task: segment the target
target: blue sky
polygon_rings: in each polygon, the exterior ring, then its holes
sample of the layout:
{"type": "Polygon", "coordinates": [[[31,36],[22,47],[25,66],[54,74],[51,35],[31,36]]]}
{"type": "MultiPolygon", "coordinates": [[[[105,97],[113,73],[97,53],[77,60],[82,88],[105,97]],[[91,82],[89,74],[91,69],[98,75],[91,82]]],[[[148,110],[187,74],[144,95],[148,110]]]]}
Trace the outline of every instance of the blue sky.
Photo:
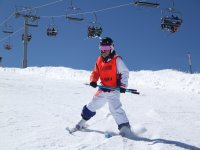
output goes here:
{"type": "MultiPolygon", "coordinates": [[[[183,23],[177,33],[171,34],[167,31],[160,30],[161,10],[172,6],[172,0],[160,0],[160,8],[154,8],[138,7],[133,5],[129,5],[113,9],[97,12],[97,20],[101,25],[103,29],[102,37],[109,36],[114,40],[116,52],[121,55],[129,70],[150,70],[173,69],[184,71],[189,71],[187,52],[189,51],[192,56],[192,68],[194,72],[200,72],[200,16],[200,0],[175,0],[175,9],[180,12],[179,16],[183,19],[183,23]]],[[[84,15],[85,20],[80,23],[65,20],[66,8],[70,7],[70,0],[61,0],[53,5],[46,5],[57,0],[44,0],[40,1],[26,0],[0,0],[0,15],[1,31],[4,26],[3,21],[11,15],[14,11],[16,6],[41,7],[37,9],[36,14],[42,18],[38,21],[38,28],[29,28],[29,33],[32,34],[32,39],[28,45],[28,66],[62,66],[77,69],[92,70],[94,66],[97,57],[100,53],[98,47],[99,43],[99,39],[87,39],[87,30],[90,21],[95,21],[93,13],[88,13],[84,15]],[[46,34],[46,29],[48,25],[52,23],[52,16],[59,16],[63,14],[63,17],[54,17],[54,23],[58,29],[58,33],[57,37],[48,37],[46,34]]],[[[8,40],[3,32],[0,32],[0,56],[3,57],[3,66],[8,67],[21,67],[22,65],[23,43],[22,45],[21,36],[24,30],[21,30],[11,37],[11,44],[13,45],[13,49],[9,51],[5,50],[3,46],[8,40]]],[[[121,1],[109,0],[94,0],[86,1],[74,0],[73,5],[80,8],[82,12],[91,12],[104,9],[131,3],[134,1],[125,0],[121,1]]],[[[23,17],[15,18],[14,16],[7,20],[7,24],[11,25],[15,31],[23,27],[23,17]]]]}

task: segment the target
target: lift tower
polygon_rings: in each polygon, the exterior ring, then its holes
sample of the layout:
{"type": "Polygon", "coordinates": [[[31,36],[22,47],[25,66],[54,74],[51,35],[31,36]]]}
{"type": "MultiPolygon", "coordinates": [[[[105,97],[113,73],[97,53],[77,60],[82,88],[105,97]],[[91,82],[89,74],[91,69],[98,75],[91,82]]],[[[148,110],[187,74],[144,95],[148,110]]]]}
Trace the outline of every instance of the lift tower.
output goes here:
{"type": "Polygon", "coordinates": [[[31,37],[31,35],[28,35],[28,27],[38,27],[37,20],[41,18],[40,17],[35,15],[35,14],[34,10],[28,7],[23,7],[21,8],[16,8],[16,10],[15,14],[16,18],[21,17],[25,18],[24,19],[24,34],[22,36],[23,46],[24,44],[23,49],[23,55],[22,68],[27,68],[28,64],[27,58],[27,54],[28,42],[30,41],[31,37]]]}

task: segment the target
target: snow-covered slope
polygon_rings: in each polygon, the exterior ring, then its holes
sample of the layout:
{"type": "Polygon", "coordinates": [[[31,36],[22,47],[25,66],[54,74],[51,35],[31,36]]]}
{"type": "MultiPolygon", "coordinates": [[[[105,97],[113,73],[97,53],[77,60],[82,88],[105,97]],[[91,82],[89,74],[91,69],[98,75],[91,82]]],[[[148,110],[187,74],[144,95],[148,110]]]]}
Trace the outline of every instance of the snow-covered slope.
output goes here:
{"type": "Polygon", "coordinates": [[[83,84],[89,82],[90,71],[77,70],[61,67],[32,67],[27,69],[7,68],[0,68],[0,149],[3,150],[84,150],[94,149],[103,150],[107,149],[112,150],[130,149],[139,150],[180,150],[184,149],[195,150],[200,150],[200,74],[189,74],[172,70],[150,71],[130,71],[129,88],[137,88],[141,93],[140,95],[134,95],[129,93],[121,94],[121,101],[132,126],[134,132],[146,131],[138,134],[139,138],[131,139],[123,138],[117,135],[110,138],[105,138],[103,132],[108,131],[118,133],[117,127],[113,119],[108,110],[107,105],[98,111],[95,117],[88,121],[89,129],[84,132],[77,132],[73,135],[68,134],[65,128],[76,124],[81,119],[80,115],[83,105],[90,101],[96,89],[83,84]]]}

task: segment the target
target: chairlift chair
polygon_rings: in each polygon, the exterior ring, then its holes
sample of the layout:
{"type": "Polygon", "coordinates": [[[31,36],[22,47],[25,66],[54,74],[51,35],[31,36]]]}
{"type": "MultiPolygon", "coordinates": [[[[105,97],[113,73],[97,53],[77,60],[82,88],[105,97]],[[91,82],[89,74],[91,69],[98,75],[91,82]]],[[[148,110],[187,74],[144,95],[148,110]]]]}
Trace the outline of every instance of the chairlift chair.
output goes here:
{"type": "Polygon", "coordinates": [[[139,0],[137,1],[136,2],[135,0],[134,5],[138,6],[151,7],[159,7],[160,5],[160,3],[156,2],[150,2],[139,0]]]}
{"type": "Polygon", "coordinates": [[[178,32],[178,30],[182,23],[182,19],[181,19],[176,16],[175,16],[171,15],[173,16],[167,17],[169,16],[161,18],[161,29],[165,30],[163,29],[165,29],[173,33],[175,33],[177,30],[178,32]]]}
{"type": "Polygon", "coordinates": [[[13,34],[14,32],[13,27],[10,25],[5,24],[5,26],[3,28],[3,33],[8,34],[13,34]]]}
{"type": "Polygon", "coordinates": [[[38,27],[38,21],[39,17],[33,16],[31,16],[29,22],[25,25],[32,27],[38,27]]]}
{"type": "Polygon", "coordinates": [[[54,36],[55,37],[58,33],[58,29],[56,25],[54,23],[54,19],[53,16],[51,22],[47,27],[47,31],[46,29],[47,36],[49,36],[53,37],[54,36]]]}
{"type": "MultiPolygon", "coordinates": [[[[32,35],[31,34],[27,34],[27,40],[29,43],[32,38],[32,35]]],[[[24,41],[24,34],[22,34],[22,41],[24,41]]]]}
{"type": "Polygon", "coordinates": [[[66,17],[67,20],[72,21],[78,21],[79,22],[84,20],[83,14],[81,13],[81,9],[73,6],[72,1],[72,0],[71,1],[71,6],[67,8],[66,17]]]}
{"type": "Polygon", "coordinates": [[[103,31],[102,27],[100,27],[96,26],[95,29],[96,32],[95,33],[97,37],[100,37],[103,31]]]}
{"type": "Polygon", "coordinates": [[[47,28],[47,36],[56,36],[58,34],[58,30],[56,26],[54,25],[49,25],[47,28]]]}
{"type": "MultiPolygon", "coordinates": [[[[69,10],[66,16],[66,19],[70,21],[83,21],[84,20],[83,15],[80,14],[76,12],[78,12],[78,8],[71,8],[71,10],[69,10]],[[72,13],[75,12],[77,13],[72,13]]],[[[69,7],[68,9],[70,9],[69,7]]]]}
{"type": "Polygon", "coordinates": [[[100,24],[98,23],[97,22],[97,17],[95,13],[94,12],[95,20],[96,21],[90,22],[90,23],[88,27],[88,38],[93,38],[100,37],[103,31],[103,30],[100,24]]]}
{"type": "Polygon", "coordinates": [[[100,37],[102,33],[103,30],[102,27],[98,26],[89,26],[88,29],[88,36],[89,38],[93,38],[100,37]]]}
{"type": "Polygon", "coordinates": [[[72,21],[83,21],[85,19],[83,18],[74,17],[70,16],[66,16],[66,19],[72,21]]]}
{"type": "Polygon", "coordinates": [[[163,30],[167,30],[171,32],[172,33],[173,33],[177,32],[181,25],[183,21],[181,18],[183,17],[180,17],[181,13],[175,10],[174,4],[174,0],[173,0],[172,7],[165,9],[161,10],[162,17],[161,18],[161,29],[163,30]]]}
{"type": "Polygon", "coordinates": [[[28,23],[25,25],[32,27],[38,27],[38,24],[34,24],[28,23]]]}
{"type": "Polygon", "coordinates": [[[182,23],[182,19],[181,19],[177,16],[172,16],[174,15],[170,16],[169,16],[161,18],[161,29],[163,30],[167,30],[173,33],[177,32],[182,23]]]}
{"type": "Polygon", "coordinates": [[[9,43],[5,43],[4,48],[7,50],[11,50],[12,49],[12,45],[9,43]]]}
{"type": "Polygon", "coordinates": [[[95,36],[95,27],[93,26],[89,26],[88,29],[88,37],[91,38],[95,36]]]}

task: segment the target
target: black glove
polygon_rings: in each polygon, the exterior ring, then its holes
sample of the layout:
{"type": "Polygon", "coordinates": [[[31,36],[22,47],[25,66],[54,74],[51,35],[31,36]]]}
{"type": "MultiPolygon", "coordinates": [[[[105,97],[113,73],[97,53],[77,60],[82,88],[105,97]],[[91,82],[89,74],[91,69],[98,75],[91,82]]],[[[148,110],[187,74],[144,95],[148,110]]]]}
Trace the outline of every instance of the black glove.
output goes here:
{"type": "Polygon", "coordinates": [[[95,82],[90,82],[90,86],[93,86],[91,87],[96,88],[97,87],[97,83],[95,82]]]}
{"type": "Polygon", "coordinates": [[[122,87],[120,87],[120,93],[125,93],[126,91],[126,89],[122,87]]]}

